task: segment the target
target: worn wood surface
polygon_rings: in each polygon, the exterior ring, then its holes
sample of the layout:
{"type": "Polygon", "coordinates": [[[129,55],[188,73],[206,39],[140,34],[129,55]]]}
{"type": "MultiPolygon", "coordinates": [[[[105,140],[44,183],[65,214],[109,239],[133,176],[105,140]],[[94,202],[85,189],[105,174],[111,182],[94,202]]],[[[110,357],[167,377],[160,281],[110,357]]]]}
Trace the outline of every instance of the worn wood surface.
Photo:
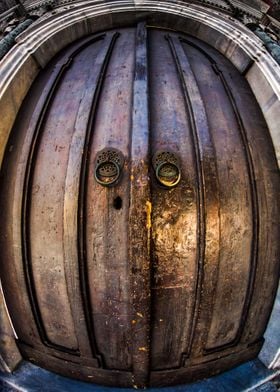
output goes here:
{"type": "Polygon", "coordinates": [[[148,29],[141,23],[135,28],[121,29],[81,40],[62,52],[39,76],[25,101],[16,123],[6,151],[0,182],[0,203],[3,223],[0,228],[1,279],[7,303],[18,337],[18,346],[23,356],[42,366],[72,377],[110,385],[135,386],[176,384],[211,375],[257,355],[276,291],[279,269],[279,173],[265,122],[247,83],[240,74],[222,55],[196,39],[157,29],[148,29]],[[101,186],[94,177],[97,154],[105,148],[115,148],[125,157],[119,180],[111,187],[101,186]],[[159,151],[168,151],[177,155],[182,178],[177,186],[167,189],[157,181],[151,158],[159,151]]]}
{"type": "Polygon", "coordinates": [[[131,124],[130,113],[130,104],[132,97],[132,76],[130,71],[134,65],[134,31],[128,31],[128,40],[121,34],[115,44],[120,50],[113,50],[101,91],[88,153],[88,169],[86,180],[84,222],[86,241],[86,255],[85,262],[88,275],[89,293],[92,310],[91,315],[95,330],[96,342],[106,367],[114,369],[127,370],[131,368],[131,353],[129,349],[131,342],[131,308],[130,271],[127,247],[120,246],[128,241],[129,178],[129,136],[131,124]],[[113,147],[122,151],[125,161],[121,179],[116,186],[109,188],[102,187],[94,179],[95,158],[98,152],[106,147],[113,147]],[[118,209],[114,204],[118,197],[122,206],[118,209]]]}

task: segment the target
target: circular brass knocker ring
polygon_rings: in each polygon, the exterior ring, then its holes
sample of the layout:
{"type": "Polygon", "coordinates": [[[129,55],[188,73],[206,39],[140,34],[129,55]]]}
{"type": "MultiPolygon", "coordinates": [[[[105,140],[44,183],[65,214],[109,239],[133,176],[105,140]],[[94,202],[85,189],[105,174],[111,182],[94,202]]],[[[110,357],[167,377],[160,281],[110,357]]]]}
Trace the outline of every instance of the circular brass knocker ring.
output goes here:
{"type": "Polygon", "coordinates": [[[96,158],[95,165],[94,175],[95,179],[100,185],[109,187],[116,184],[120,177],[122,168],[124,163],[124,158],[121,152],[116,149],[112,148],[106,148],[99,152],[96,158]]]}
{"type": "Polygon", "coordinates": [[[181,172],[179,168],[176,164],[168,162],[162,162],[157,166],[156,171],[156,176],[158,181],[163,185],[170,188],[175,186],[180,182],[181,176],[181,172]]]}
{"type": "Polygon", "coordinates": [[[120,169],[117,163],[113,162],[102,162],[97,165],[95,169],[95,174],[94,172],[95,180],[101,185],[106,186],[110,186],[116,183],[120,175],[120,169]],[[113,165],[113,169],[111,168],[113,165]],[[105,173],[107,172],[108,174],[105,173]]]}
{"type": "Polygon", "coordinates": [[[167,151],[158,151],[153,157],[152,161],[156,176],[157,179],[160,184],[168,188],[171,188],[175,186],[180,182],[181,178],[181,171],[179,158],[173,152],[167,151]]]}

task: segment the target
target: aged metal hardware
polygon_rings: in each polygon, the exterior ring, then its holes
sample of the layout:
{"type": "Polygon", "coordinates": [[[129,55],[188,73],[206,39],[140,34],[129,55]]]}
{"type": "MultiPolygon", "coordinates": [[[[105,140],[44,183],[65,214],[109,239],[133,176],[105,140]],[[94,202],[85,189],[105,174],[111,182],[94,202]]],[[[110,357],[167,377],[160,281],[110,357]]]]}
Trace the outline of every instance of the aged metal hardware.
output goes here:
{"type": "Polygon", "coordinates": [[[122,153],[118,150],[114,148],[106,148],[99,152],[96,158],[94,175],[97,182],[104,186],[111,186],[115,184],[119,179],[124,162],[124,158],[122,153]]]}
{"type": "Polygon", "coordinates": [[[157,180],[166,187],[171,188],[175,186],[180,182],[181,176],[181,171],[179,159],[173,152],[165,151],[159,151],[154,155],[152,163],[153,163],[153,167],[155,171],[157,180]]]}

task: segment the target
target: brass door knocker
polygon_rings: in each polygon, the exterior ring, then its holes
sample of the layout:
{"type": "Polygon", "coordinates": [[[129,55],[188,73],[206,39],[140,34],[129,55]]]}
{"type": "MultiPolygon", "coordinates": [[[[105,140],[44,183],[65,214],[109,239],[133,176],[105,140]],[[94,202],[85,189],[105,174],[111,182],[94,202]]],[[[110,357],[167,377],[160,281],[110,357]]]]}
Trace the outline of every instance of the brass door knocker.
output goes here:
{"type": "Polygon", "coordinates": [[[181,176],[181,171],[179,158],[177,157],[175,153],[168,151],[158,151],[153,157],[152,161],[153,167],[155,171],[156,177],[160,184],[168,188],[171,188],[175,186],[180,182],[181,176]]]}
{"type": "Polygon", "coordinates": [[[110,186],[115,185],[118,181],[121,175],[121,171],[123,167],[124,163],[124,158],[122,153],[118,150],[114,148],[105,148],[98,153],[96,157],[95,164],[95,169],[94,173],[95,179],[100,185],[109,187],[110,186]]]}

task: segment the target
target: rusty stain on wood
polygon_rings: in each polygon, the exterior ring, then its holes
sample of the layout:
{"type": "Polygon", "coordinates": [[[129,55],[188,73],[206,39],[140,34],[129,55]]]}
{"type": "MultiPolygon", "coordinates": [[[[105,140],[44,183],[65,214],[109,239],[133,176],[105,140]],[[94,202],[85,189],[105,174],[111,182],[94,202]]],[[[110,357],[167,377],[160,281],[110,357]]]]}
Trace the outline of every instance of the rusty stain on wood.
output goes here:
{"type": "Polygon", "coordinates": [[[146,223],[146,227],[148,231],[151,229],[152,225],[151,215],[152,211],[152,205],[150,201],[146,201],[146,212],[147,216],[146,223]]]}

